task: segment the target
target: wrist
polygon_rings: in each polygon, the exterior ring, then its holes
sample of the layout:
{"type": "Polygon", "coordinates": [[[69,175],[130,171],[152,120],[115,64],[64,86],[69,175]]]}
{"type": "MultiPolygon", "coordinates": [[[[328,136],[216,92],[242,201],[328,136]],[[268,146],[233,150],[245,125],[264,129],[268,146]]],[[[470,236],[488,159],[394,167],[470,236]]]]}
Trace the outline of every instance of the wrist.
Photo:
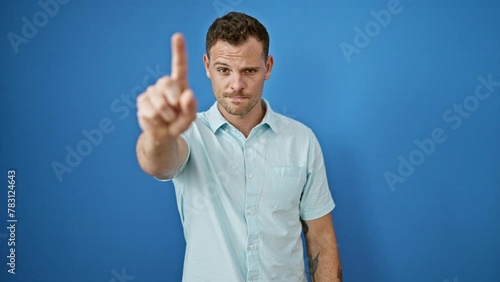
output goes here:
{"type": "Polygon", "coordinates": [[[156,146],[160,146],[166,144],[168,144],[172,142],[176,142],[179,136],[177,135],[173,135],[168,132],[168,130],[160,131],[144,131],[143,133],[145,136],[146,140],[148,140],[150,144],[151,144],[156,147],[156,146]]]}

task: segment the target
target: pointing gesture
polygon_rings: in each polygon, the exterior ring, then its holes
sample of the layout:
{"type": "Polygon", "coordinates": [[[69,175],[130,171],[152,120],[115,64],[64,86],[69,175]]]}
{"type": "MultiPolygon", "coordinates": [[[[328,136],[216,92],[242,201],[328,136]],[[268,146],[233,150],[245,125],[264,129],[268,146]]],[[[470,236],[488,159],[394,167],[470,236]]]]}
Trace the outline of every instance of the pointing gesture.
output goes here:
{"type": "Polygon", "coordinates": [[[139,124],[144,133],[147,133],[156,140],[162,140],[169,137],[177,137],[187,129],[196,116],[196,101],[193,93],[189,86],[187,78],[187,71],[188,67],[186,46],[184,38],[179,32],[172,36],[171,42],[172,56],[172,60],[171,76],[165,76],[161,78],[153,85],[148,87],[146,91],[137,97],[138,117],[139,124]]]}

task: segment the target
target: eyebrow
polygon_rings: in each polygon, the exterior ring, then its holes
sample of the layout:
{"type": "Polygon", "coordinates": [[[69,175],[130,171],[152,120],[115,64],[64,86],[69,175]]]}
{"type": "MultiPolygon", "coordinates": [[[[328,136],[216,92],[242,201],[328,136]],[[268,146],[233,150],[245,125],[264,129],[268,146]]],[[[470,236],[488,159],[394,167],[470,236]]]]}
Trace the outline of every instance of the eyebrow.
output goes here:
{"type": "MultiPolygon", "coordinates": [[[[229,64],[222,62],[216,62],[215,61],[214,66],[219,66],[232,67],[229,64]]],[[[260,68],[257,66],[250,66],[248,67],[243,67],[242,70],[256,70],[260,68]]]]}
{"type": "Polygon", "coordinates": [[[230,67],[229,64],[222,62],[215,62],[214,65],[215,66],[219,65],[224,66],[230,67]]]}

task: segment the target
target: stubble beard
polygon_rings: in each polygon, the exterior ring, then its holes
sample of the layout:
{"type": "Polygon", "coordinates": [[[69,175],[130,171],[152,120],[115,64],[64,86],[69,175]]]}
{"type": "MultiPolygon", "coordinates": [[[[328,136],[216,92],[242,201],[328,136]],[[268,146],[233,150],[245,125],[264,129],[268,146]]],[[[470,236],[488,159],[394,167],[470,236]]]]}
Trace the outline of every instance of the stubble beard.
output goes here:
{"type": "Polygon", "coordinates": [[[217,100],[220,105],[225,109],[227,113],[241,117],[246,115],[258,104],[260,100],[257,95],[246,95],[243,93],[223,93],[218,95],[217,96],[217,100]],[[244,104],[245,106],[241,108],[234,105],[228,100],[231,97],[243,97],[247,98],[243,100],[240,105],[244,104]]]}

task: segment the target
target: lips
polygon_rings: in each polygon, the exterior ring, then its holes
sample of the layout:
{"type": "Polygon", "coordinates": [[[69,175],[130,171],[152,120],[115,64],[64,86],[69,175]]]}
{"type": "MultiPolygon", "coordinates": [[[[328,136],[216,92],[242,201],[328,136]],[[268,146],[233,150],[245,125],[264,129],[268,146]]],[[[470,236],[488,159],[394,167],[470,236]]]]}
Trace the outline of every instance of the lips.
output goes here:
{"type": "Polygon", "coordinates": [[[248,99],[248,97],[242,96],[227,96],[227,99],[231,101],[232,102],[241,102],[245,100],[246,99],[248,99]]]}

